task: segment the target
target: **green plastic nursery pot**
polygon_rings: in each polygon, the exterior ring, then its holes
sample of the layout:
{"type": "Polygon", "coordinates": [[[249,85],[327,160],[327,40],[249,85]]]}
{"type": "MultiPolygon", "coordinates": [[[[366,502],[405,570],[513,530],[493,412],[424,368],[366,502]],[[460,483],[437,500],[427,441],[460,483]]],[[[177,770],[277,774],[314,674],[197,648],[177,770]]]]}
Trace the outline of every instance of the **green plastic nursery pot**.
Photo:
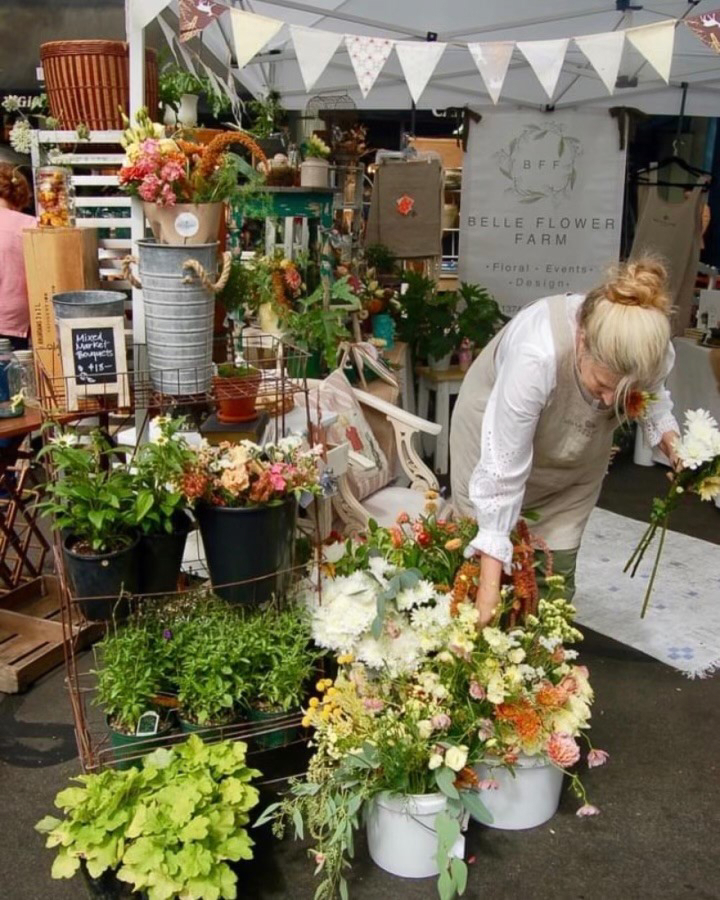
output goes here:
{"type": "Polygon", "coordinates": [[[229,729],[238,724],[238,720],[232,720],[221,724],[213,723],[206,723],[201,725],[182,718],[180,718],[180,731],[184,734],[197,734],[204,740],[213,740],[217,738],[223,739],[223,731],[229,729]]]}
{"type": "MultiPolygon", "coordinates": [[[[254,739],[258,747],[269,750],[285,746],[297,739],[299,732],[298,727],[294,725],[287,727],[280,727],[255,736],[254,739]]],[[[298,710],[293,710],[286,712],[267,711],[253,708],[249,713],[249,718],[251,722],[264,725],[269,728],[276,722],[285,720],[298,710]]]]}
{"type": "Polygon", "coordinates": [[[196,511],[211,580],[215,593],[231,604],[261,603],[270,600],[273,595],[283,595],[289,587],[294,554],[297,502],[293,496],[275,505],[239,508],[199,505],[196,511]]]}
{"type": "Polygon", "coordinates": [[[127,546],[111,553],[91,556],[81,554],[72,549],[77,539],[71,534],[63,541],[63,556],[65,568],[70,584],[71,594],[88,620],[120,621],[128,617],[129,607],[127,597],[120,594],[136,594],[139,582],[139,534],[131,537],[127,546]]]}
{"type": "Polygon", "coordinates": [[[169,721],[162,725],[157,734],[151,738],[147,736],[140,737],[134,734],[129,734],[113,729],[109,721],[108,724],[110,743],[116,763],[116,768],[120,770],[126,770],[134,767],[139,769],[142,765],[142,758],[137,754],[154,751],[158,747],[157,738],[167,737],[172,731],[172,725],[169,721]],[[148,740],[153,743],[147,744],[148,740]]]}
{"type": "Polygon", "coordinates": [[[322,356],[320,352],[314,351],[308,355],[306,360],[299,354],[289,357],[287,361],[288,374],[293,378],[301,378],[305,376],[309,378],[318,378],[325,374],[326,370],[322,356]]]}

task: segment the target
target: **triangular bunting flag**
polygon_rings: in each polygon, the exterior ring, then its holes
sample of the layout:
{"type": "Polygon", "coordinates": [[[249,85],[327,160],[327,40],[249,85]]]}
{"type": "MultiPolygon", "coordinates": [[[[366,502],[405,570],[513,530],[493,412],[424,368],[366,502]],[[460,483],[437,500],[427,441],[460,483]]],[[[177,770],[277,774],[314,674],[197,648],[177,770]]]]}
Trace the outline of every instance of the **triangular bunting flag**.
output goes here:
{"type": "Polygon", "coordinates": [[[518,47],[524,55],[538,78],[549,99],[551,100],[557,85],[564,61],[569,39],[558,39],[541,41],[517,42],[518,47]]]}
{"type": "Polygon", "coordinates": [[[686,25],[691,29],[693,33],[716,52],[720,54],[720,8],[707,13],[684,20],[686,25]]]}
{"type": "Polygon", "coordinates": [[[494,104],[497,104],[505,79],[514,48],[514,41],[506,42],[476,43],[468,43],[468,48],[479,70],[486,88],[494,104]]]}
{"type": "Polygon", "coordinates": [[[627,29],[625,33],[628,39],[666,83],[669,81],[674,44],[675,30],[675,20],[669,20],[664,22],[627,29]]]}
{"type": "Polygon", "coordinates": [[[364,98],[368,95],[385,63],[393,49],[394,41],[387,39],[361,36],[345,35],[346,44],[361,92],[364,98]]]}
{"type": "Polygon", "coordinates": [[[137,27],[143,28],[150,24],[169,4],[171,0],[135,0],[130,6],[130,14],[133,24],[137,27]]]}
{"type": "Polygon", "coordinates": [[[306,91],[310,92],[326,68],[344,38],[344,34],[292,25],[290,31],[299,67],[305,86],[306,91]]]}
{"type": "Polygon", "coordinates": [[[175,62],[179,64],[178,54],[175,48],[175,42],[176,36],[173,29],[165,20],[163,15],[158,16],[157,21],[162,31],[170,50],[175,58],[175,62]]]}
{"type": "Polygon", "coordinates": [[[283,25],[282,21],[250,13],[234,8],[230,8],[232,29],[234,42],[237,67],[241,69],[276,35],[283,25]]]}
{"type": "Polygon", "coordinates": [[[226,7],[206,0],[179,0],[179,21],[180,41],[185,42],[194,37],[199,36],[206,27],[225,11],[226,7]]]}
{"type": "Polygon", "coordinates": [[[406,82],[414,102],[418,102],[430,79],[447,45],[439,42],[403,42],[396,42],[395,47],[406,82]]]}
{"type": "Polygon", "coordinates": [[[624,46],[624,31],[611,32],[587,35],[573,38],[577,45],[589,61],[608,90],[611,95],[614,91],[624,46]]]}

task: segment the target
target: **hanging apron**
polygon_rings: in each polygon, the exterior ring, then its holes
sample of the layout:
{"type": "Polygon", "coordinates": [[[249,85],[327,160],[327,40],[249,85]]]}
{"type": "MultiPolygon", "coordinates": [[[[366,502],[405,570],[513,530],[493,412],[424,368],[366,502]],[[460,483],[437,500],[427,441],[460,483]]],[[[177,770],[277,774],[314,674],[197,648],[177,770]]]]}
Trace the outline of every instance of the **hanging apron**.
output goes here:
{"type": "MultiPolygon", "coordinates": [[[[607,468],[617,422],[614,410],[597,409],[581,392],[575,365],[575,336],[568,320],[566,295],[556,295],[542,302],[548,302],[557,362],[556,387],[538,421],[534,439],[532,468],[526,485],[523,508],[537,513],[540,519],[532,525],[532,530],[554,550],[570,550],[578,547],[587,521],[596,503],[607,468]]],[[[469,482],[480,456],[483,417],[495,380],[495,352],[504,332],[502,330],[483,351],[467,373],[454,410],[450,438],[452,485],[451,502],[458,513],[476,518],[477,513],[469,498],[469,482]]]]}
{"type": "Polygon", "coordinates": [[[680,202],[668,202],[660,196],[658,187],[651,185],[641,185],[638,190],[639,214],[630,259],[635,259],[647,253],[658,253],[668,265],[669,285],[675,308],[673,319],[673,334],[682,336],[685,329],[692,326],[691,308],[694,302],[694,292],[702,243],[704,198],[703,187],[706,183],[704,177],[691,192],[680,202]]]}

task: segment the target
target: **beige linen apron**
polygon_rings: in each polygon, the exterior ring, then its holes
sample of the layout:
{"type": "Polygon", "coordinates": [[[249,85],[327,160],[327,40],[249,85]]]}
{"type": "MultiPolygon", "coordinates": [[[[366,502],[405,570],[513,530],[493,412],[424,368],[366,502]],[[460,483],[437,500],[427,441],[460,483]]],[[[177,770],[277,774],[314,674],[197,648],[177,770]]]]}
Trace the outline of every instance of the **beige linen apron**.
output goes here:
{"type": "MultiPolygon", "coordinates": [[[[578,547],[587,521],[596,503],[607,467],[617,420],[614,411],[596,408],[582,395],[575,367],[575,337],[568,320],[566,295],[547,298],[557,362],[556,388],[539,418],[533,445],[533,463],[526,486],[523,508],[537,512],[540,518],[532,527],[532,531],[547,542],[552,550],[570,550],[578,547]]],[[[495,351],[503,334],[502,330],[483,351],[466,374],[453,414],[450,443],[453,506],[459,513],[475,517],[476,513],[468,494],[470,478],[479,459],[483,417],[495,380],[495,351]]]]}

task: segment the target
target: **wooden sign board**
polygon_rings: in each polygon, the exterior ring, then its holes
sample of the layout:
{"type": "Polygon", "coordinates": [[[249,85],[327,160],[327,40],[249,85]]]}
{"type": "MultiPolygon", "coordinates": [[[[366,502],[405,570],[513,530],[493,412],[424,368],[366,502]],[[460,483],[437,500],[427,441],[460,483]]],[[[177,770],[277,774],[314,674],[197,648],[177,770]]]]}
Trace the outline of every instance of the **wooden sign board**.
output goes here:
{"type": "Polygon", "coordinates": [[[128,381],[124,331],[125,327],[124,316],[110,317],[91,317],[59,320],[60,342],[67,397],[67,410],[72,411],[79,409],[78,400],[88,396],[101,395],[118,395],[117,406],[122,408],[130,405],[130,393],[128,381]]]}

